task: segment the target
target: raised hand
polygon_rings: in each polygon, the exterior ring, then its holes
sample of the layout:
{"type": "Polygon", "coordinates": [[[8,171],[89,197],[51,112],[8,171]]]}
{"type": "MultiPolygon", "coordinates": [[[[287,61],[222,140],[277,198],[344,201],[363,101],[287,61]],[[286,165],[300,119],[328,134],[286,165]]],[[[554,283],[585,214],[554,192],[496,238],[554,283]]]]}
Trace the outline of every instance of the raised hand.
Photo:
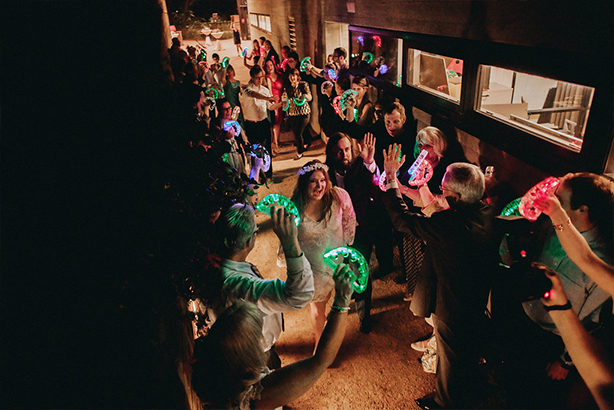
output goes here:
{"type": "Polygon", "coordinates": [[[398,169],[402,166],[405,161],[405,155],[401,155],[401,150],[402,146],[396,143],[389,146],[388,150],[383,150],[384,158],[384,170],[389,179],[395,176],[398,169]]]}
{"type": "Polygon", "coordinates": [[[273,230],[278,237],[284,250],[285,254],[289,257],[298,257],[302,253],[298,241],[298,230],[294,220],[294,216],[289,212],[287,212],[285,208],[273,206],[271,209],[271,216],[273,223],[273,230]]]}
{"type": "Polygon", "coordinates": [[[352,284],[356,279],[356,277],[348,265],[341,262],[337,267],[333,275],[333,279],[335,283],[335,293],[334,306],[344,307],[348,307],[353,293],[352,284]]]}
{"type": "Polygon", "coordinates": [[[373,163],[374,159],[376,139],[371,133],[366,133],[364,137],[363,142],[358,144],[359,155],[363,158],[365,164],[369,165],[373,163]]]}
{"type": "Polygon", "coordinates": [[[551,215],[556,211],[563,210],[562,206],[558,198],[552,193],[547,193],[549,194],[545,194],[537,195],[534,199],[534,204],[535,208],[547,215],[551,215]]]}

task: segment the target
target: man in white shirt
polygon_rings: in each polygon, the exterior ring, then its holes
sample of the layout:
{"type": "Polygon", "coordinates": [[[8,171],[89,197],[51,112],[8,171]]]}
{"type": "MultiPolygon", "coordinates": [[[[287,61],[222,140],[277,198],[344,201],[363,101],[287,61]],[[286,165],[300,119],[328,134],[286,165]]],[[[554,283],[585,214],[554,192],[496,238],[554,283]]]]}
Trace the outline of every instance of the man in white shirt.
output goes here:
{"type": "MultiPolygon", "coordinates": [[[[245,131],[251,144],[262,144],[271,154],[271,124],[268,117],[268,110],[276,110],[281,104],[278,97],[274,97],[264,81],[264,73],[261,67],[257,65],[250,69],[250,80],[247,85],[243,87],[243,101],[242,106],[243,110],[245,131]]],[[[272,178],[272,165],[266,174],[267,178],[272,178]]]]}
{"type": "Polygon", "coordinates": [[[283,321],[282,312],[301,309],[311,301],[314,293],[313,276],[310,265],[303,253],[298,242],[298,231],[292,215],[284,209],[272,208],[273,230],[280,240],[286,258],[287,278],[285,282],[279,279],[265,280],[255,266],[245,260],[254,247],[258,230],[254,217],[254,208],[245,204],[234,204],[229,210],[222,214],[217,222],[222,230],[223,239],[221,268],[223,279],[222,289],[225,300],[222,306],[214,304],[208,308],[209,318],[214,321],[226,308],[239,299],[254,303],[263,312],[263,346],[269,357],[269,368],[278,368],[281,364],[273,348],[283,329],[283,321]]]}

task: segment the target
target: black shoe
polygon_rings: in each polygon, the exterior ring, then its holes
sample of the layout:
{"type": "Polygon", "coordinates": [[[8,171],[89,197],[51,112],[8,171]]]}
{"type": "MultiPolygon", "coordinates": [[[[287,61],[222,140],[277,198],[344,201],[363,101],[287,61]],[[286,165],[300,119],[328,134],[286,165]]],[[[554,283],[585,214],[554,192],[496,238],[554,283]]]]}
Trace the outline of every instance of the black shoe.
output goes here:
{"type": "Polygon", "coordinates": [[[435,409],[440,409],[443,407],[438,404],[437,403],[434,398],[426,396],[422,398],[420,398],[415,400],[419,407],[426,410],[435,409]]]}
{"type": "Polygon", "coordinates": [[[360,332],[367,334],[371,332],[372,330],[372,326],[370,318],[364,318],[366,319],[361,320],[360,328],[360,332]]]}

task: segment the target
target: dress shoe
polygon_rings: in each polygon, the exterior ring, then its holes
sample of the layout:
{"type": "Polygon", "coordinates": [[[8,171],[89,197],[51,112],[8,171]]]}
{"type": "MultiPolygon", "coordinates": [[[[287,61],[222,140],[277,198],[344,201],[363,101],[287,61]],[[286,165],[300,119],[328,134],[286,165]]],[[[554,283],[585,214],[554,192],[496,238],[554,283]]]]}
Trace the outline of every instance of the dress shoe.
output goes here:
{"type": "Polygon", "coordinates": [[[367,334],[371,332],[372,330],[372,325],[371,320],[370,318],[366,318],[362,320],[361,321],[360,328],[360,332],[367,334]]]}
{"type": "Polygon", "coordinates": [[[437,403],[433,397],[428,397],[431,395],[427,395],[427,396],[415,400],[419,407],[426,410],[435,409],[440,409],[443,407],[438,404],[437,403]]]}
{"type": "Polygon", "coordinates": [[[297,154],[294,158],[294,160],[298,160],[302,158],[303,156],[303,154],[297,154]]]}

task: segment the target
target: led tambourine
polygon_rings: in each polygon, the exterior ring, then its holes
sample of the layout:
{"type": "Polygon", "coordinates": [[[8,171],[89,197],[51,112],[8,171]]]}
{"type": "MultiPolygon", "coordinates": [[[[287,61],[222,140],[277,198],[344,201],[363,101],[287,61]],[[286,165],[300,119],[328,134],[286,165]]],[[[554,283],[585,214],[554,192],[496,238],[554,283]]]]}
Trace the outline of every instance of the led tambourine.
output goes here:
{"type": "Polygon", "coordinates": [[[282,100],[282,107],[283,111],[287,111],[289,108],[290,104],[290,100],[287,97],[282,100]]]}
{"type": "Polygon", "coordinates": [[[522,201],[522,197],[515,199],[508,203],[502,210],[500,214],[500,216],[521,216],[519,209],[520,202],[522,201]]]}
{"type": "Polygon", "coordinates": [[[358,95],[358,92],[354,90],[350,89],[344,92],[341,97],[340,107],[342,111],[345,111],[347,107],[350,102],[356,102],[356,99],[358,95]]]}
{"type": "Polygon", "coordinates": [[[301,72],[305,72],[307,69],[311,69],[313,66],[311,63],[311,57],[306,57],[302,59],[300,65],[300,70],[301,72]]]}
{"type": "Polygon", "coordinates": [[[228,57],[224,57],[222,61],[222,68],[225,69],[227,68],[230,62],[230,58],[228,57]]]}
{"type": "Polygon", "coordinates": [[[364,61],[368,64],[369,64],[373,61],[374,57],[374,56],[372,53],[368,52],[363,52],[363,56],[362,57],[364,61]]]}
{"type": "Polygon", "coordinates": [[[239,105],[235,106],[232,112],[231,118],[236,121],[238,119],[239,113],[240,115],[241,109],[239,105]]]}
{"type": "Polygon", "coordinates": [[[283,207],[294,216],[294,222],[297,227],[300,223],[301,219],[298,210],[292,201],[286,197],[280,194],[268,194],[261,200],[257,204],[255,208],[259,211],[265,213],[270,214],[270,208],[273,206],[283,207]]]}
{"type": "Polygon", "coordinates": [[[321,86],[320,90],[322,94],[326,94],[326,89],[329,87],[333,87],[334,85],[332,82],[327,80],[322,83],[321,86]]]}
{"type": "Polygon", "coordinates": [[[206,95],[211,96],[215,99],[218,99],[219,97],[219,91],[214,88],[210,88],[205,91],[205,93],[206,95]]]}
{"type": "Polygon", "coordinates": [[[349,265],[355,278],[351,286],[356,293],[361,293],[365,291],[368,283],[369,275],[368,263],[362,254],[353,248],[343,246],[334,249],[326,253],[323,257],[324,261],[331,269],[335,270],[340,263],[345,263],[349,265]]]}
{"type": "Polygon", "coordinates": [[[264,172],[268,172],[270,168],[271,164],[271,157],[267,149],[263,145],[259,144],[252,145],[252,152],[250,152],[250,157],[257,157],[261,158],[263,162],[262,169],[264,172]]]}
{"type": "Polygon", "coordinates": [[[537,209],[534,205],[534,200],[539,197],[547,195],[556,189],[560,183],[560,179],[553,177],[549,177],[537,184],[532,188],[523,196],[518,209],[521,215],[525,218],[531,221],[534,221],[541,215],[542,211],[537,209]]]}
{"type": "Polygon", "coordinates": [[[231,129],[233,129],[235,133],[235,136],[240,134],[241,132],[241,127],[237,121],[231,120],[232,121],[228,121],[224,122],[223,127],[222,127],[224,131],[228,131],[231,129]]]}
{"type": "Polygon", "coordinates": [[[341,108],[341,96],[336,96],[333,100],[332,104],[336,114],[342,114],[343,110],[341,108]]]}
{"type": "Polygon", "coordinates": [[[433,170],[432,166],[426,158],[429,152],[423,149],[420,154],[416,159],[409,169],[407,173],[411,176],[408,184],[412,186],[420,186],[425,184],[432,178],[433,174],[433,170]]]}

